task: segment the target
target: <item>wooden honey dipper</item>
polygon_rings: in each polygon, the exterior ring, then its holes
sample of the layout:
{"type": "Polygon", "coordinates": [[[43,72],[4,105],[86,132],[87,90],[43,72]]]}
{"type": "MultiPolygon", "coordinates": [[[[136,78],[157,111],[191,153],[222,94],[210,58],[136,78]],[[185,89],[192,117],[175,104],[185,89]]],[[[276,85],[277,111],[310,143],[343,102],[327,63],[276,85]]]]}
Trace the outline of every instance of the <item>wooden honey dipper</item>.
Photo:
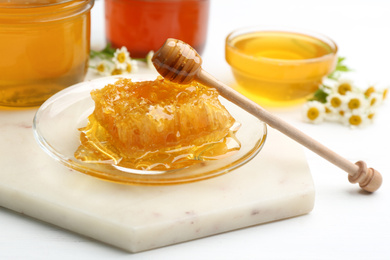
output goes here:
{"type": "Polygon", "coordinates": [[[267,124],[271,127],[276,129],[319,155],[348,173],[348,178],[351,183],[358,183],[363,190],[370,192],[376,191],[382,185],[382,177],[380,173],[372,168],[368,168],[365,162],[359,161],[354,164],[329,149],[323,145],[264,109],[259,105],[216,79],[201,68],[202,59],[198,53],[189,45],[179,40],[169,38],[164,44],[153,56],[152,61],[158,72],[166,79],[173,82],[181,84],[187,84],[194,80],[200,83],[217,89],[220,95],[242,108],[267,124]]]}

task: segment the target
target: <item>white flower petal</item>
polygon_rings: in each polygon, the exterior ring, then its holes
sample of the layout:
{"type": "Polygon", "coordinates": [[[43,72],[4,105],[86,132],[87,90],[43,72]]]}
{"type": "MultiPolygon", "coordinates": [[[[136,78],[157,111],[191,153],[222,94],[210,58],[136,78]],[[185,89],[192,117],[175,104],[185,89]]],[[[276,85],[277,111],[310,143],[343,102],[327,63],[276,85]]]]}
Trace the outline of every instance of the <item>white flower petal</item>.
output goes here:
{"type": "Polygon", "coordinates": [[[325,104],[325,116],[324,120],[328,121],[332,121],[336,122],[340,120],[340,116],[341,116],[339,113],[340,110],[332,107],[328,104],[325,104]]]}
{"type": "Polygon", "coordinates": [[[153,69],[154,69],[154,66],[152,62],[152,58],[154,54],[154,52],[152,49],[146,56],[146,61],[148,68],[153,69]]]}
{"type": "Polygon", "coordinates": [[[136,60],[131,60],[131,64],[132,68],[131,72],[134,73],[138,72],[139,70],[138,64],[136,60]]]}

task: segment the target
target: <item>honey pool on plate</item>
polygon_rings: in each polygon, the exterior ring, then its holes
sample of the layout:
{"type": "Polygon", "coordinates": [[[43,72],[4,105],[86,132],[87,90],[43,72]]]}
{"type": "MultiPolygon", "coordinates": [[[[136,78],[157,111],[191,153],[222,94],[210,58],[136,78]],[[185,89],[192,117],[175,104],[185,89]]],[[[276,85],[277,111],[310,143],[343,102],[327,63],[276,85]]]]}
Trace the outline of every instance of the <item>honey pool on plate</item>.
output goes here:
{"type": "Polygon", "coordinates": [[[303,33],[290,31],[270,30],[258,31],[254,29],[253,30],[243,31],[239,30],[229,35],[226,41],[226,60],[231,65],[233,73],[239,85],[239,90],[253,99],[270,104],[283,105],[289,105],[296,102],[300,102],[309,95],[316,91],[324,76],[330,73],[334,68],[336,61],[337,46],[330,40],[325,37],[303,33]]]}

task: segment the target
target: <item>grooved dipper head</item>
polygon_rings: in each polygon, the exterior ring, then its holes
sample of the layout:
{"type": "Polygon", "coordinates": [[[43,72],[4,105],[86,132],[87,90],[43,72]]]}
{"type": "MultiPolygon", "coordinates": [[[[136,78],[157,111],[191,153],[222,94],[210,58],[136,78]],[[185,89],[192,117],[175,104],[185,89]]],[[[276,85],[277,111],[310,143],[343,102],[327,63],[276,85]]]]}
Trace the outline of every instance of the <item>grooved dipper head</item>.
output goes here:
{"type": "Polygon", "coordinates": [[[194,80],[201,68],[202,59],[198,53],[189,45],[179,40],[175,39],[169,38],[160,49],[156,52],[152,58],[152,62],[155,67],[160,75],[166,79],[173,82],[181,84],[187,84],[194,80]]]}

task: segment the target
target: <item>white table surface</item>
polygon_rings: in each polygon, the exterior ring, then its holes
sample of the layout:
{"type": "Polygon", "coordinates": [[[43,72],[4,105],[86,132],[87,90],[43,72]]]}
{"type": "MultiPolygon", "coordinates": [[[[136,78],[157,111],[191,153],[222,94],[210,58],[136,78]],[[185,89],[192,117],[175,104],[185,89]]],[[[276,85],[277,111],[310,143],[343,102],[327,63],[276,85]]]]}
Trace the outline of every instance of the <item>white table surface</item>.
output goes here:
{"type": "MultiPolygon", "coordinates": [[[[308,215],[243,229],[158,249],[135,254],[131,254],[0,207],[0,259],[202,259],[390,259],[390,191],[389,187],[390,167],[387,161],[390,159],[390,100],[379,109],[375,123],[363,129],[351,129],[341,125],[331,124],[313,125],[302,122],[300,107],[285,109],[272,109],[271,111],[351,161],[363,160],[381,172],[385,180],[380,190],[371,195],[360,191],[357,185],[353,185],[348,182],[346,173],[309,151],[305,150],[316,188],[316,198],[314,210],[308,215]]],[[[389,73],[390,47],[390,2],[385,0],[337,0],[321,1],[299,0],[250,1],[212,0],[207,45],[203,55],[204,69],[222,81],[229,84],[233,80],[229,67],[224,60],[224,40],[229,32],[239,27],[257,25],[283,25],[314,30],[329,36],[337,42],[340,56],[347,57],[347,64],[355,69],[357,74],[370,82],[382,82],[390,84],[389,73]]],[[[103,0],[97,0],[92,11],[92,48],[98,48],[104,45],[103,10],[103,0]]]]}

